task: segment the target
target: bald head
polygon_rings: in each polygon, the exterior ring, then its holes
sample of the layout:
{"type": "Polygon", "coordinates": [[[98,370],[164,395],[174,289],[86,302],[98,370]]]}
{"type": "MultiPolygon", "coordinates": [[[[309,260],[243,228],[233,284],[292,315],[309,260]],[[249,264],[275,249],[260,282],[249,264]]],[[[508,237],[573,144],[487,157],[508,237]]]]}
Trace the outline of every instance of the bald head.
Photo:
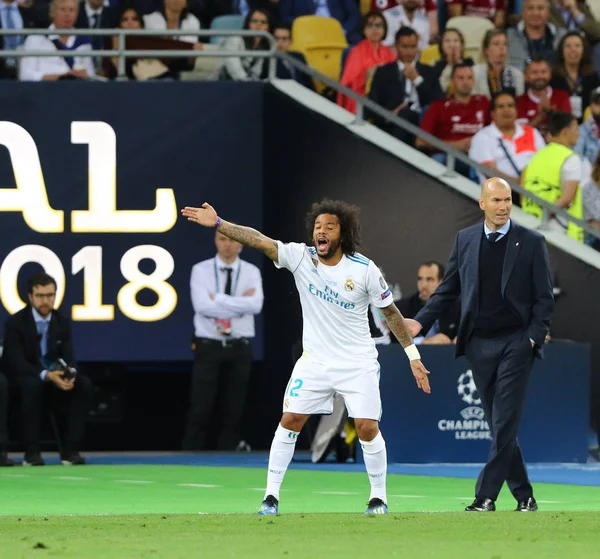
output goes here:
{"type": "Polygon", "coordinates": [[[512,190],[508,183],[502,178],[494,177],[486,180],[482,185],[479,202],[480,208],[484,211],[486,223],[491,230],[495,231],[508,222],[512,206],[512,190]]]}
{"type": "Polygon", "coordinates": [[[481,189],[481,197],[483,198],[489,196],[493,193],[498,192],[503,189],[508,191],[510,194],[512,191],[510,185],[503,179],[497,177],[493,177],[488,179],[482,184],[481,189]]]}

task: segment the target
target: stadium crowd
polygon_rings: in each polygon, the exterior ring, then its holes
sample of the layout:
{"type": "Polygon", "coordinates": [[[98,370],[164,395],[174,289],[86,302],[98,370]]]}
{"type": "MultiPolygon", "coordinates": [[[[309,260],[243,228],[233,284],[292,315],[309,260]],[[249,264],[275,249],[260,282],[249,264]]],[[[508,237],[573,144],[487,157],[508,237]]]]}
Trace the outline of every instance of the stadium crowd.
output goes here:
{"type": "MultiPolygon", "coordinates": [[[[329,65],[337,52],[341,63],[334,73],[341,83],[468,155],[494,172],[502,171],[549,202],[558,204],[596,228],[600,228],[600,158],[600,25],[585,0],[524,0],[514,3],[503,0],[449,0],[441,7],[433,0],[289,0],[80,0],[1,0],[0,25],[5,29],[49,28],[186,30],[187,35],[127,37],[126,47],[138,49],[204,49],[225,48],[236,51],[268,50],[265,38],[230,36],[220,41],[197,36],[201,28],[267,30],[275,36],[277,49],[323,70],[303,48],[304,40],[291,33],[306,34],[306,25],[334,24],[339,31],[338,43],[331,39],[329,65]],[[577,174],[577,190],[566,192],[560,169],[557,177],[525,179],[530,161],[551,139],[548,128],[551,116],[559,112],[572,114],[580,125],[578,135],[563,153],[569,177],[577,174]],[[580,161],[569,157],[571,150],[580,155],[580,161]],[[297,19],[313,15],[302,26],[297,19]]],[[[4,51],[69,50],[74,56],[6,58],[0,63],[0,76],[24,81],[101,80],[117,78],[118,59],[77,56],[86,49],[116,49],[117,38],[47,35],[7,35],[2,37],[4,51]]],[[[177,79],[203,65],[200,60],[190,57],[178,59],[126,59],[126,75],[132,80],[177,79]]],[[[268,64],[264,58],[231,57],[219,64],[214,78],[245,81],[267,79],[268,64]]],[[[326,95],[350,112],[356,111],[355,101],[343,94],[333,95],[285,60],[277,60],[277,76],[299,82],[326,95]]],[[[444,164],[447,155],[377,116],[368,114],[371,121],[397,138],[424,151],[444,164]]],[[[460,161],[456,170],[475,181],[485,178],[460,161]]],[[[580,230],[575,238],[599,249],[599,239],[580,230]]],[[[538,216],[540,208],[523,208],[538,216]]]]}

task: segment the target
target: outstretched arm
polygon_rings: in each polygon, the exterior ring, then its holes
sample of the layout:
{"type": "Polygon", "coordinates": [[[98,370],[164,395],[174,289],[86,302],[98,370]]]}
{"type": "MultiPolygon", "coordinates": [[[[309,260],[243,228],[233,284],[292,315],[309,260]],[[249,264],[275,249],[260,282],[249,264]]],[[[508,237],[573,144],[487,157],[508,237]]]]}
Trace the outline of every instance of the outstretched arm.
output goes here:
{"type": "Polygon", "coordinates": [[[413,342],[409,329],[405,323],[404,318],[394,303],[381,309],[385,317],[386,322],[389,328],[398,340],[404,349],[414,343],[413,342]]]}
{"type": "Polygon", "coordinates": [[[216,227],[218,231],[229,238],[249,247],[255,248],[274,261],[278,262],[278,246],[276,241],[267,237],[253,228],[242,226],[228,222],[219,218],[214,208],[205,202],[200,208],[192,207],[186,207],[181,210],[182,215],[190,221],[197,223],[206,227],[216,227]]]}
{"type": "Polygon", "coordinates": [[[381,309],[385,317],[388,326],[405,350],[409,359],[412,372],[417,384],[418,388],[429,394],[431,390],[428,378],[429,372],[424,366],[421,361],[419,352],[414,344],[408,327],[402,315],[394,303],[381,309]]]}

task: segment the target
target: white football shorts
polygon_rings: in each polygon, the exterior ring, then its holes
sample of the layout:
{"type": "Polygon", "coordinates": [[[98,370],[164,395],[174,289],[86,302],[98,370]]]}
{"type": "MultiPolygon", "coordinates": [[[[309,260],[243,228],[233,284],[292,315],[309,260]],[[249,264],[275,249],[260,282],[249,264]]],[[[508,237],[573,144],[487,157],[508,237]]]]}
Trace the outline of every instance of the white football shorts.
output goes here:
{"type": "Polygon", "coordinates": [[[296,363],[285,391],[283,405],[283,412],[312,415],[317,414],[331,414],[333,410],[333,402],[334,394],[338,393],[343,397],[350,417],[355,418],[380,420],[382,412],[381,400],[379,387],[380,367],[378,362],[374,361],[372,365],[367,364],[356,367],[337,367],[316,363],[309,358],[303,356],[296,363]]]}

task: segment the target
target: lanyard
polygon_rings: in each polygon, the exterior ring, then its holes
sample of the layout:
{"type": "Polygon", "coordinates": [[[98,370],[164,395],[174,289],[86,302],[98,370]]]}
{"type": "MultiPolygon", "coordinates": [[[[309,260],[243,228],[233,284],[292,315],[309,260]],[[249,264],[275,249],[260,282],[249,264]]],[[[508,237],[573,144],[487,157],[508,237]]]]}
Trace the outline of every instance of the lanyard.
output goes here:
{"type": "MultiPolygon", "coordinates": [[[[238,270],[236,275],[235,280],[232,286],[232,290],[231,294],[234,295],[236,291],[240,274],[241,268],[241,261],[238,266],[238,270]]],[[[218,270],[217,272],[216,258],[214,261],[214,269],[216,289],[216,293],[220,293],[219,285],[218,270]]]]}

